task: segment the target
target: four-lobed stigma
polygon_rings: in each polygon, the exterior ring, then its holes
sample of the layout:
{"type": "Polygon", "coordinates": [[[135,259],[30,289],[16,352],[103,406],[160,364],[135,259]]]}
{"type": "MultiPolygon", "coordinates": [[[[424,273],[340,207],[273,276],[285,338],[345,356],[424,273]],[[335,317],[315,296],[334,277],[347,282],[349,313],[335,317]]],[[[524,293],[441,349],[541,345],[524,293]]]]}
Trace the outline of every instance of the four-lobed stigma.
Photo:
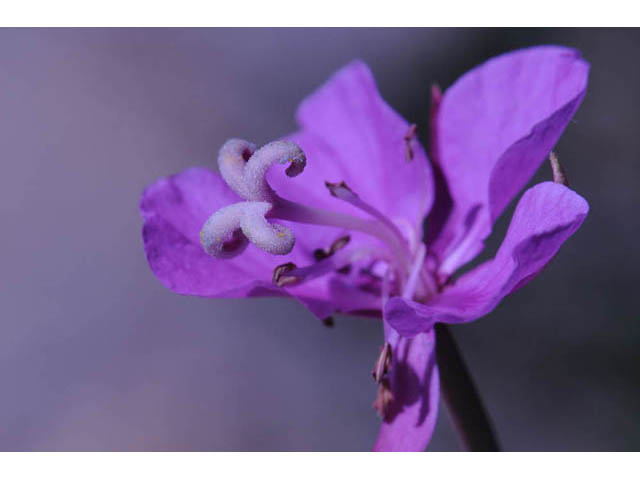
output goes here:
{"type": "MultiPolygon", "coordinates": [[[[324,182],[329,194],[339,200],[347,203],[364,213],[363,217],[303,205],[281,197],[272,189],[265,177],[270,167],[277,164],[287,164],[285,172],[291,178],[302,173],[306,165],[306,156],[297,144],[287,141],[274,141],[258,149],[250,142],[238,139],[230,139],[221,148],[218,158],[219,171],[227,185],[244,200],[224,207],[213,213],[203,225],[200,235],[201,243],[207,253],[218,258],[231,258],[243,252],[250,243],[273,255],[285,255],[291,252],[295,243],[295,237],[291,229],[276,220],[335,227],[343,231],[327,252],[317,248],[314,252],[315,264],[299,268],[291,262],[282,264],[273,272],[273,283],[279,286],[290,286],[336,271],[347,271],[354,262],[370,260],[383,263],[396,284],[396,288],[410,299],[417,290],[421,295],[435,291],[435,287],[423,277],[422,268],[425,257],[424,244],[413,245],[392,220],[362,199],[344,182],[324,182]],[[346,248],[350,230],[365,233],[378,241],[369,244],[346,248]]],[[[410,237],[416,236],[414,231],[410,237]]]]}
{"type": "Polygon", "coordinates": [[[273,163],[288,164],[285,173],[292,177],[302,172],[306,164],[304,152],[293,142],[281,141],[272,142],[257,150],[252,143],[238,139],[230,139],[221,148],[218,158],[220,172],[227,185],[245,201],[224,207],[211,215],[202,228],[200,235],[201,244],[209,255],[221,258],[231,258],[243,252],[249,242],[269,253],[276,255],[285,255],[291,252],[295,243],[295,238],[291,230],[284,226],[267,220],[266,216],[279,199],[264,177],[273,163]]]}

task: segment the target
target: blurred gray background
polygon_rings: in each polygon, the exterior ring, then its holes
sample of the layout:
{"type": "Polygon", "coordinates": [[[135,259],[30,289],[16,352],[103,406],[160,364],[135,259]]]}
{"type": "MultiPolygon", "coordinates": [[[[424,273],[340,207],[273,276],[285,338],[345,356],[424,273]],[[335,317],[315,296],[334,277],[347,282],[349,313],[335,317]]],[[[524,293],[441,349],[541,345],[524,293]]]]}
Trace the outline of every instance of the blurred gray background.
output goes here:
{"type": "MultiPolygon", "coordinates": [[[[156,179],[195,165],[213,165],[219,147],[227,137],[240,136],[261,144],[295,129],[293,116],[297,103],[347,61],[359,56],[371,65],[385,100],[425,133],[430,83],[448,86],[464,71],[498,53],[525,46],[554,43],[580,48],[592,67],[586,100],[557,148],[573,187],[590,201],[592,211],[583,226],[540,277],[506,300],[486,319],[453,329],[507,450],[640,450],[640,295],[637,291],[640,251],[637,247],[639,181],[640,34],[639,30],[405,29],[234,29],[37,30],[4,29],[0,31],[0,229],[0,450],[369,450],[377,434],[378,420],[371,406],[376,390],[369,373],[383,336],[378,322],[366,318],[337,317],[335,329],[326,329],[301,307],[282,299],[217,300],[178,296],[166,290],[148,269],[141,244],[138,199],[143,188],[156,179]]],[[[457,450],[457,443],[443,407],[430,450],[457,450]]],[[[507,222],[502,219],[488,251],[494,250],[507,222]]],[[[551,178],[546,164],[536,179],[551,178]]]]}

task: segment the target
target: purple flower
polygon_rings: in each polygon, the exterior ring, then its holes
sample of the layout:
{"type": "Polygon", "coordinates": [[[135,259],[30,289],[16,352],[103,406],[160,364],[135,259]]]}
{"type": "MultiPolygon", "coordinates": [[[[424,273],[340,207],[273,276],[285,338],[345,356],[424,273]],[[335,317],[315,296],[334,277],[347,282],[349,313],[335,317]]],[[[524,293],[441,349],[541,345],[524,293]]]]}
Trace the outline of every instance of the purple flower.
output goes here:
{"type": "Polygon", "coordinates": [[[437,418],[439,379],[434,350],[434,322],[465,323],[488,314],[505,296],[532,280],[579,227],[589,211],[585,200],[562,183],[542,182],[527,190],[520,198],[505,238],[495,257],[454,280],[454,273],[480,253],[496,219],[546,158],[584,97],[589,66],[574,50],[558,47],[538,47],[506,54],[489,61],[464,75],[441,96],[435,91],[431,122],[432,167],[411,126],[380,98],[370,71],[361,61],[347,65],[300,105],[297,115],[300,131],[259,148],[245,140],[231,139],[224,144],[218,158],[220,174],[208,168],[194,168],[156,182],[145,190],[141,202],[144,246],[151,269],[169,289],[182,294],[216,297],[287,296],[299,301],[322,320],[337,312],[383,316],[385,343],[374,370],[379,390],[375,404],[384,419],[375,450],[423,450],[429,441],[437,418]]]}

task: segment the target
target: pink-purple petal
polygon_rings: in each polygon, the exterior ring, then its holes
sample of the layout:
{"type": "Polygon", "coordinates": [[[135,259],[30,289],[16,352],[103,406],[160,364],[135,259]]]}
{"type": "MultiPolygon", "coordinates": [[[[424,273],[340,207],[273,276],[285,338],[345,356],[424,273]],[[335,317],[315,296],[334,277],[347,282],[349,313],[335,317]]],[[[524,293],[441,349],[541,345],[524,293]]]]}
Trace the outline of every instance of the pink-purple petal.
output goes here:
{"type": "MultiPolygon", "coordinates": [[[[145,251],[151,269],[166,287],[177,293],[196,296],[233,298],[261,296],[285,296],[297,299],[319,318],[323,318],[336,311],[346,312],[366,308],[372,303],[360,299],[340,298],[333,300],[331,296],[330,277],[319,278],[300,286],[287,289],[276,287],[272,282],[273,269],[277,266],[292,260],[302,265],[313,260],[311,245],[305,245],[305,239],[316,240],[323,246],[322,241],[328,242],[331,236],[324,240],[322,234],[312,238],[301,234],[291,255],[277,256],[267,253],[250,244],[243,253],[233,259],[220,259],[209,256],[200,244],[199,233],[202,226],[209,216],[218,209],[240,200],[226,185],[217,173],[207,168],[191,168],[179,174],[158,180],[144,191],[139,205],[144,221],[142,233],[145,251]]],[[[295,226],[297,233],[305,233],[307,226],[295,226]]]]}
{"type": "Polygon", "coordinates": [[[432,253],[445,263],[444,273],[449,274],[475,256],[483,247],[483,241],[490,233],[494,222],[511,200],[525,185],[549,153],[577,109],[585,94],[589,67],[577,51],[568,48],[548,46],[526,49],[499,56],[468,72],[446,91],[439,106],[435,128],[438,163],[446,178],[453,205],[451,215],[432,247],[432,253]]]}
{"type": "Polygon", "coordinates": [[[392,334],[386,337],[392,347],[392,367],[390,373],[390,382],[393,399],[374,446],[374,451],[424,451],[430,441],[437,420],[439,397],[439,378],[435,353],[435,333],[433,329],[431,331],[417,335],[412,338],[400,337],[392,334]]]}
{"type": "Polygon", "coordinates": [[[585,199],[570,189],[560,184],[545,182],[532,187],[524,194],[518,204],[506,236],[494,259],[486,262],[459,278],[454,285],[445,288],[443,292],[424,304],[414,302],[395,297],[389,300],[385,307],[385,318],[401,335],[410,337],[431,329],[435,322],[458,323],[472,321],[492,311],[504,297],[532,280],[553,257],[565,241],[579,228],[586,216],[589,208],[585,199]]]}
{"type": "Polygon", "coordinates": [[[225,296],[225,292],[232,292],[255,280],[269,281],[272,270],[268,255],[254,248],[249,248],[240,256],[233,260],[220,260],[207,255],[200,244],[199,236],[201,228],[209,216],[220,208],[241,200],[226,185],[218,174],[211,170],[203,168],[191,168],[179,174],[158,180],[144,191],[139,206],[144,219],[143,238],[147,258],[152,270],[169,289],[182,294],[206,296],[225,296]]]}
{"type": "Polygon", "coordinates": [[[323,182],[345,182],[365,202],[372,205],[390,218],[407,218],[414,228],[420,226],[432,203],[433,193],[431,170],[425,153],[417,138],[410,141],[414,159],[408,162],[405,138],[410,125],[381,98],[370,70],[363,62],[354,61],[337,72],[320,88],[301,103],[297,113],[300,130],[289,137],[301,146],[307,157],[307,165],[304,172],[291,181],[272,175],[268,178],[276,190],[287,198],[315,206],[362,215],[357,210],[330,196],[323,182]]]}

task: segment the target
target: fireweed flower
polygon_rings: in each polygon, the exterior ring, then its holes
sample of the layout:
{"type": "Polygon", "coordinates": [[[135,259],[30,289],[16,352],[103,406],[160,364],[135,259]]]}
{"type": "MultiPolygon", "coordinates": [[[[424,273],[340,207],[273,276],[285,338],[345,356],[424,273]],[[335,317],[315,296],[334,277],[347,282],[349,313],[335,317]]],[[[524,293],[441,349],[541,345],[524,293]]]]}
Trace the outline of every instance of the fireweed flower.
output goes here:
{"type": "Polygon", "coordinates": [[[439,378],[434,349],[434,323],[466,323],[489,313],[503,298],[533,279],[578,228],[589,210],[586,200],[561,183],[544,182],[531,187],[520,198],[506,235],[494,258],[455,278],[455,272],[479,254],[497,218],[546,158],[584,97],[589,66],[576,51],[558,47],[538,47],[501,55],[468,72],[441,96],[435,90],[431,116],[431,162],[416,138],[413,128],[381,99],[367,65],[354,61],[335,74],[327,83],[301,103],[297,115],[300,131],[260,147],[241,139],[227,140],[218,156],[219,174],[209,168],[193,168],[148,186],[141,199],[144,244],[150,268],[167,287],[177,293],[210,297],[287,296],[300,302],[321,320],[336,312],[375,315],[383,319],[385,342],[372,373],[379,386],[375,405],[383,419],[375,450],[423,450],[431,437],[438,411],[439,378]]]}

